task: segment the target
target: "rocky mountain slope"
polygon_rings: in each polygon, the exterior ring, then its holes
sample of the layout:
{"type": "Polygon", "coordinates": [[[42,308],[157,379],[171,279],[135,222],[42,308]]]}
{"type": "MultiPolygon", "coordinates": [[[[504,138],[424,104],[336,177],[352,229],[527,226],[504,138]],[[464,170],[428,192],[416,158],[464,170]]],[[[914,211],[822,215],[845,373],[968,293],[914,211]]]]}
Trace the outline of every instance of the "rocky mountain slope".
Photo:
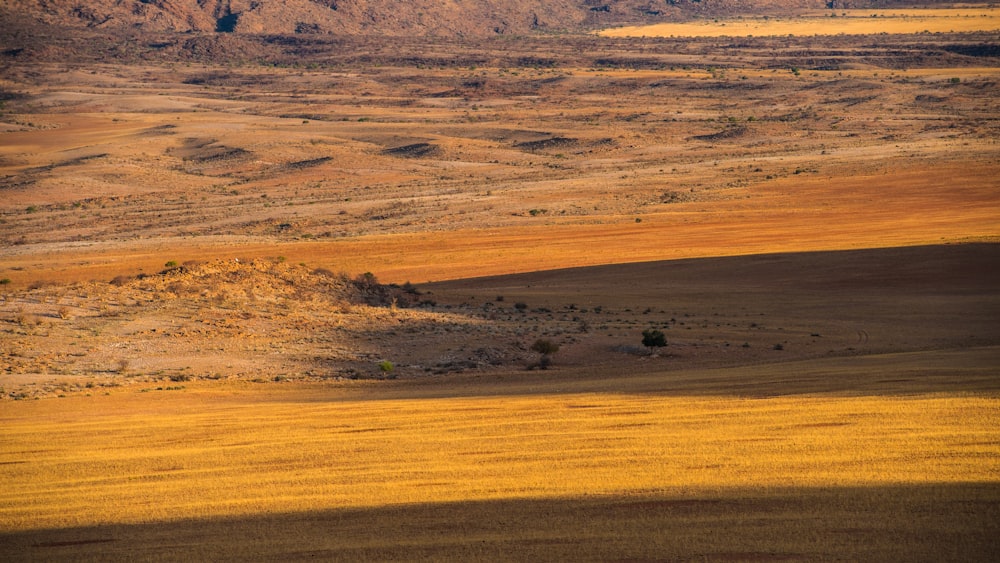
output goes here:
{"type": "MultiPolygon", "coordinates": [[[[697,0],[413,0],[406,2],[378,0],[8,0],[0,8],[0,22],[5,26],[38,23],[63,27],[142,30],[149,32],[228,32],[258,34],[322,33],[347,34],[470,36],[582,30],[621,24],[651,23],[697,17],[715,17],[737,14],[781,13],[801,9],[889,7],[905,3],[898,0],[697,0]]],[[[940,0],[910,0],[904,5],[941,4],[940,0]]]]}

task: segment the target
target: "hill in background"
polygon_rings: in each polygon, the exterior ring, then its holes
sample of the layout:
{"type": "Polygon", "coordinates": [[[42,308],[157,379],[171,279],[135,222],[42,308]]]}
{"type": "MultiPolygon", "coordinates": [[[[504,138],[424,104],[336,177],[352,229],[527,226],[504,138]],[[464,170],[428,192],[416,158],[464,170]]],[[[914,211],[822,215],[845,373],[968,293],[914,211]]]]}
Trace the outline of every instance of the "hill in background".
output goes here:
{"type": "Polygon", "coordinates": [[[8,0],[0,9],[0,20],[4,27],[28,27],[39,24],[64,28],[87,28],[103,30],[140,30],[146,32],[232,32],[240,34],[294,34],[299,33],[466,36],[586,30],[625,24],[653,23],[703,17],[721,17],[740,14],[781,14],[810,9],[884,8],[899,6],[934,6],[949,2],[922,0],[755,0],[456,0],[444,3],[434,0],[395,2],[379,0],[132,0],[113,2],[90,0],[8,0]]]}

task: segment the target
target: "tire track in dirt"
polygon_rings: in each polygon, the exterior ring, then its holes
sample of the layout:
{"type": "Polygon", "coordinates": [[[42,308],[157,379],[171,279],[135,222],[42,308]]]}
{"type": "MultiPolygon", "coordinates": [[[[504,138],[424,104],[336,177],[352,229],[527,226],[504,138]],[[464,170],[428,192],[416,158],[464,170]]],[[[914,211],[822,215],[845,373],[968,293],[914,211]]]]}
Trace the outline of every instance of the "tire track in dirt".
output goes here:
{"type": "Polygon", "coordinates": [[[857,344],[868,344],[870,337],[869,333],[865,330],[858,330],[857,333],[858,337],[857,344]]]}

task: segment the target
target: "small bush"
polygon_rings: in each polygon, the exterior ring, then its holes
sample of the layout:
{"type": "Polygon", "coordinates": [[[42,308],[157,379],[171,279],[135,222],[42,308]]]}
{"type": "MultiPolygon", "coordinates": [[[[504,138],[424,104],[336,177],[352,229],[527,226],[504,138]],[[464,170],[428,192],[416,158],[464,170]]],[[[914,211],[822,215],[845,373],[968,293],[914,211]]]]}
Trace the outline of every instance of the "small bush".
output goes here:
{"type": "Polygon", "coordinates": [[[653,329],[648,329],[643,331],[642,336],[642,344],[648,348],[653,349],[651,348],[663,347],[667,346],[667,343],[665,335],[662,331],[653,329]]]}
{"type": "Polygon", "coordinates": [[[14,316],[13,320],[17,324],[21,326],[25,326],[36,325],[40,323],[36,316],[26,313],[22,311],[18,311],[14,316]]]}
{"type": "Polygon", "coordinates": [[[528,369],[539,369],[546,370],[551,364],[551,355],[556,353],[560,348],[558,344],[546,339],[537,339],[532,345],[530,349],[541,355],[537,363],[529,364],[528,369]]]}
{"type": "Polygon", "coordinates": [[[546,356],[556,353],[560,348],[558,344],[546,339],[538,339],[531,345],[531,350],[546,356]]]}
{"type": "Polygon", "coordinates": [[[394,365],[391,361],[385,360],[379,363],[379,367],[380,371],[384,374],[391,374],[394,370],[394,365]]]}

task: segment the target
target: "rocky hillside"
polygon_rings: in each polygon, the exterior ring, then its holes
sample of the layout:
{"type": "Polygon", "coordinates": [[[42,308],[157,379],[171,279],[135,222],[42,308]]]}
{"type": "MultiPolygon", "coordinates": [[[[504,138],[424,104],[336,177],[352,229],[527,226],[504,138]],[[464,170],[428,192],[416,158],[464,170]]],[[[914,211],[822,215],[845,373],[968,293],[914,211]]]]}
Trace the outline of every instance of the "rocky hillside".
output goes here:
{"type": "MultiPolygon", "coordinates": [[[[5,0],[0,7],[0,21],[7,27],[30,23],[76,28],[141,30],[147,32],[227,32],[253,34],[329,33],[336,34],[475,36],[582,30],[628,23],[632,24],[738,14],[778,13],[802,9],[887,7],[904,4],[901,0],[718,0],[447,0],[412,0],[405,2],[382,0],[5,0]]],[[[904,5],[941,4],[942,0],[907,0],[904,5]]]]}
{"type": "Polygon", "coordinates": [[[0,385],[0,399],[50,395],[76,390],[208,379],[266,380],[395,377],[477,369],[523,361],[526,355],[513,325],[500,327],[483,322],[483,311],[457,313],[433,310],[433,305],[414,288],[382,285],[370,274],[348,276],[276,260],[225,260],[177,265],[170,261],[163,272],[69,285],[39,284],[22,291],[8,291],[0,295],[0,373],[5,375],[5,386],[0,385]],[[453,352],[455,333],[462,333],[468,350],[453,352]]]}

